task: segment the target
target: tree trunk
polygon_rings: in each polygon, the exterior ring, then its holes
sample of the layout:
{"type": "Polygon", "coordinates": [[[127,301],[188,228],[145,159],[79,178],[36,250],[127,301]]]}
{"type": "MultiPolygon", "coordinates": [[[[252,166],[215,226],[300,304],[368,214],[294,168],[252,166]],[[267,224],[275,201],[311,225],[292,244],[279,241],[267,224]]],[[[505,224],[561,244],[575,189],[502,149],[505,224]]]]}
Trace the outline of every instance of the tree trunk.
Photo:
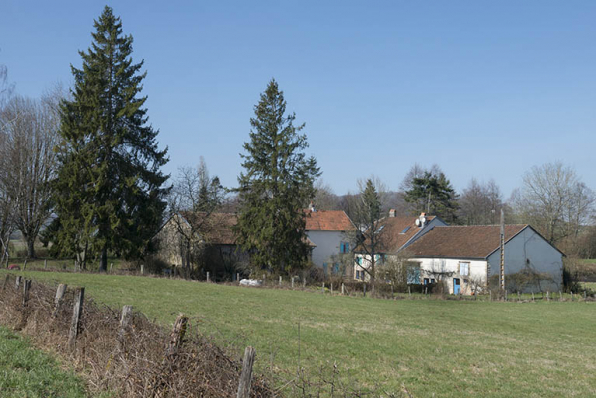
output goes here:
{"type": "Polygon", "coordinates": [[[100,266],[99,271],[102,272],[107,272],[107,263],[108,259],[107,252],[107,248],[105,245],[102,250],[100,262],[100,266]]]}
{"type": "Polygon", "coordinates": [[[36,258],[35,251],[35,237],[28,236],[27,238],[26,236],[27,246],[27,254],[28,258],[36,258]]]}

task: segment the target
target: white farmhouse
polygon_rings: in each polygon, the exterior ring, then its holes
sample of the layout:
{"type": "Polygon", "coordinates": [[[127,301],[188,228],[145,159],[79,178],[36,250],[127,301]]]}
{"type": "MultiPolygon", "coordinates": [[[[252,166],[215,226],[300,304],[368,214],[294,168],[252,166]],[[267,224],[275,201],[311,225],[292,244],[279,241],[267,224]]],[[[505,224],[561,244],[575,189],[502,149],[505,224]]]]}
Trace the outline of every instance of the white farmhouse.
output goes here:
{"type": "MultiPolygon", "coordinates": [[[[490,285],[497,285],[500,271],[500,226],[449,226],[438,217],[427,216],[423,213],[418,217],[395,217],[393,212],[389,217],[384,219],[382,231],[379,227],[380,244],[376,251],[376,262],[381,264],[392,257],[406,257],[408,261],[408,284],[429,284],[442,283],[447,292],[454,294],[472,294],[482,291],[490,285]]],[[[558,291],[562,286],[563,254],[529,225],[505,225],[505,278],[506,286],[509,291],[531,292],[558,291]]],[[[363,281],[369,279],[366,270],[371,265],[370,257],[357,249],[355,255],[354,278],[363,281]]]]}
{"type": "MultiPolygon", "coordinates": [[[[497,286],[500,269],[500,225],[490,226],[447,226],[435,227],[407,248],[411,261],[419,264],[421,283],[426,284],[441,280],[451,294],[471,294],[485,288],[489,282],[497,286]]],[[[546,291],[557,291],[561,288],[563,263],[563,254],[542,237],[538,232],[528,225],[505,225],[505,278],[506,286],[509,291],[533,292],[546,291]]]]}
{"type": "Polygon", "coordinates": [[[350,219],[344,211],[340,210],[316,210],[312,204],[309,209],[305,210],[306,224],[306,233],[309,239],[315,245],[312,251],[312,263],[324,269],[325,273],[335,273],[339,271],[338,255],[351,253],[353,249],[351,246],[351,237],[356,229],[350,219]]]}

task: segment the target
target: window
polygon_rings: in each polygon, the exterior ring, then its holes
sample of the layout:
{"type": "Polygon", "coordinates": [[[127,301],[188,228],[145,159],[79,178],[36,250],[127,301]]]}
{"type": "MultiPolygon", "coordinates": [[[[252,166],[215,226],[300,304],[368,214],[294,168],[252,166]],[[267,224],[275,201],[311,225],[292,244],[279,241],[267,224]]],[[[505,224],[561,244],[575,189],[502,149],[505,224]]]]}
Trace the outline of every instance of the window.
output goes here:
{"type": "Polygon", "coordinates": [[[400,234],[405,234],[410,228],[410,226],[407,226],[405,229],[400,232],[400,234]]]}
{"type": "Polygon", "coordinates": [[[341,242],[340,245],[340,253],[349,253],[349,243],[347,242],[341,242]]]}
{"type": "Polygon", "coordinates": [[[356,261],[358,265],[362,265],[362,257],[357,257],[356,261]]]}
{"type": "Polygon", "coordinates": [[[431,284],[435,284],[436,280],[435,279],[431,279],[431,284]]]}
{"type": "Polygon", "coordinates": [[[469,267],[470,263],[468,262],[461,262],[460,265],[460,275],[465,276],[469,275],[469,267]]]}
{"type": "Polygon", "coordinates": [[[423,283],[424,285],[428,285],[429,283],[429,278],[424,278],[423,283]]]}
{"type": "Polygon", "coordinates": [[[356,271],[356,279],[360,279],[360,277],[361,271],[356,271]]]}

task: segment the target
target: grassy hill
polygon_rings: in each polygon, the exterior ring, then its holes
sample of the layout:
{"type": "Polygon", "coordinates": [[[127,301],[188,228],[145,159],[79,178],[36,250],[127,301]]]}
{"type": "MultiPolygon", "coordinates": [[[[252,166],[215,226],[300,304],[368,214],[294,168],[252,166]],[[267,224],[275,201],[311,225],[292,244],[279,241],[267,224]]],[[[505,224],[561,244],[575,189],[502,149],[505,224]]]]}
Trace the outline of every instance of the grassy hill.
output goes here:
{"type": "Polygon", "coordinates": [[[332,377],[333,363],[337,364],[338,378],[342,384],[402,393],[406,390],[414,396],[446,397],[468,395],[504,397],[517,396],[553,397],[568,396],[590,396],[596,384],[596,330],[593,326],[596,318],[596,303],[572,302],[503,303],[430,300],[381,300],[324,295],[313,292],[248,288],[144,277],[42,272],[24,272],[29,278],[86,286],[86,294],[101,302],[116,306],[130,304],[162,324],[171,324],[178,313],[182,312],[198,320],[200,329],[222,341],[231,342],[239,351],[249,344],[257,348],[257,365],[262,368],[270,366],[294,373],[302,365],[310,374],[332,377]]]}

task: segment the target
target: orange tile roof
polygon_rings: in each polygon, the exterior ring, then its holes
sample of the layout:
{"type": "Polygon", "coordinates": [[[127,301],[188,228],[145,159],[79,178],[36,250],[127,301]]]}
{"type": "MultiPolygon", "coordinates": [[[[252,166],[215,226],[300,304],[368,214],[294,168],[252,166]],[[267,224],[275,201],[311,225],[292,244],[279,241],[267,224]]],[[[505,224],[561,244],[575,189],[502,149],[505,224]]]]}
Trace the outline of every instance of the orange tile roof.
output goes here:
{"type": "Polygon", "coordinates": [[[355,227],[347,215],[343,210],[320,210],[313,212],[309,210],[305,210],[306,220],[306,230],[340,231],[346,231],[355,230],[355,227]]]}
{"type": "MultiPolygon", "coordinates": [[[[435,227],[408,247],[407,250],[411,255],[419,257],[471,258],[480,258],[484,259],[500,246],[500,225],[492,225],[490,226],[441,226],[435,227]]],[[[505,225],[505,240],[506,242],[516,235],[529,225],[505,225]]]]}

